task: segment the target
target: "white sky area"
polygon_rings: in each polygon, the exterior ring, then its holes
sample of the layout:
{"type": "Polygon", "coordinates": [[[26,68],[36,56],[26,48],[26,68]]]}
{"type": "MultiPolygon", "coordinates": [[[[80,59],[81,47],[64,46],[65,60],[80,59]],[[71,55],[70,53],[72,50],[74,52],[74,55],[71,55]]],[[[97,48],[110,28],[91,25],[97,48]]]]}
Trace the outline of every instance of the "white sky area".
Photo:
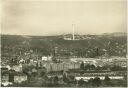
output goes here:
{"type": "Polygon", "coordinates": [[[54,35],[72,33],[72,23],[76,24],[75,25],[75,33],[80,34],[99,34],[104,33],[123,32],[127,32],[126,13],[127,8],[126,3],[127,5],[126,0],[118,1],[114,0],[104,1],[77,1],[50,1],[28,0],[3,0],[2,3],[2,26],[1,24],[2,30],[0,31],[4,34],[12,34],[39,35],[54,35]]]}

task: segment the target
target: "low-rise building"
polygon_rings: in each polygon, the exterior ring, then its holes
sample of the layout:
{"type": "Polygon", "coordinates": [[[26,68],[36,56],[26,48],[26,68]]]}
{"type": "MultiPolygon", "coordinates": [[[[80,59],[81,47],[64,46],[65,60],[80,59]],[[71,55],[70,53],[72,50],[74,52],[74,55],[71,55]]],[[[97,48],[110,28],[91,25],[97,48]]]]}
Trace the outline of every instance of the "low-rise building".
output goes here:
{"type": "Polygon", "coordinates": [[[22,72],[22,65],[20,64],[18,65],[14,65],[11,69],[16,71],[17,72],[22,72]]]}
{"type": "MultiPolygon", "coordinates": [[[[77,80],[84,79],[82,80],[87,81],[92,78],[98,77],[102,80],[106,79],[105,78],[105,76],[76,76],[75,79],[77,80]]],[[[110,79],[123,79],[125,77],[121,76],[109,76],[110,79]]]]}
{"type": "Polygon", "coordinates": [[[50,56],[42,56],[42,60],[45,61],[51,61],[52,59],[52,57],[50,56]]]}
{"type": "Polygon", "coordinates": [[[2,73],[1,80],[3,82],[8,82],[9,80],[9,73],[4,73],[3,75],[2,73]]]}
{"type": "Polygon", "coordinates": [[[12,84],[12,82],[9,82],[9,72],[7,70],[6,72],[2,72],[1,75],[1,85],[3,86],[7,86],[12,84]]]}
{"type": "Polygon", "coordinates": [[[76,69],[80,68],[80,63],[45,63],[45,65],[42,65],[47,69],[48,73],[50,71],[58,71],[72,69],[76,69]]]}
{"type": "Polygon", "coordinates": [[[14,82],[16,83],[20,83],[27,80],[27,75],[23,73],[15,73],[14,76],[14,82]]]}

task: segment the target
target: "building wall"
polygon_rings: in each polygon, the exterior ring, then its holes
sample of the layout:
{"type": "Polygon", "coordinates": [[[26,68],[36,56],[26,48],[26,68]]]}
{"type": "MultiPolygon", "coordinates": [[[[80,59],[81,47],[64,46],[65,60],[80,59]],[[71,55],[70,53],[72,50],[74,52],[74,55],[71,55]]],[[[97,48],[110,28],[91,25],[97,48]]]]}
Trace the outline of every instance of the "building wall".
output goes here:
{"type": "MultiPolygon", "coordinates": [[[[84,79],[86,81],[87,81],[92,78],[95,78],[96,76],[88,76],[84,77],[80,76],[82,77],[78,76],[74,78],[77,80],[84,79]]],[[[121,76],[109,76],[110,79],[123,79],[125,77],[121,76]]],[[[98,76],[101,80],[104,80],[105,78],[105,76],[98,76]]]]}
{"type": "Polygon", "coordinates": [[[9,80],[9,75],[4,75],[6,76],[2,76],[1,79],[2,82],[8,82],[9,80]]]}
{"type": "Polygon", "coordinates": [[[14,66],[11,68],[17,72],[22,72],[22,66],[20,65],[15,65],[17,66],[14,66]]]}
{"type": "Polygon", "coordinates": [[[16,83],[20,83],[27,80],[27,76],[14,76],[14,82],[16,83]]]}
{"type": "Polygon", "coordinates": [[[48,73],[50,71],[58,71],[72,69],[76,69],[80,68],[80,63],[45,63],[45,65],[42,65],[47,69],[48,73]]]}

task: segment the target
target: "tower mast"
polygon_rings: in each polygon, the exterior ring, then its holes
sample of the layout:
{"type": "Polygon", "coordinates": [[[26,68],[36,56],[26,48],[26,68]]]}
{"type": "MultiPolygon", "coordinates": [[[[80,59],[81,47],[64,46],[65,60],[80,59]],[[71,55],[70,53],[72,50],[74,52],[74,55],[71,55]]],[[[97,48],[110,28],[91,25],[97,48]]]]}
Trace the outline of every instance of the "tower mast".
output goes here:
{"type": "Polygon", "coordinates": [[[73,40],[75,40],[74,31],[74,24],[72,24],[73,34],[72,33],[73,40]]]}

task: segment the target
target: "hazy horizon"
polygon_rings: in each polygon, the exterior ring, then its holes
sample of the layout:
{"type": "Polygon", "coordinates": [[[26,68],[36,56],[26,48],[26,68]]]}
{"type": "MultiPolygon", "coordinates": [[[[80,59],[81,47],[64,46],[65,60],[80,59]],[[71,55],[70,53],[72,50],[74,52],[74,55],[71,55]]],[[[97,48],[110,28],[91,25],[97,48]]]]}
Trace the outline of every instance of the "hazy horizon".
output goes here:
{"type": "Polygon", "coordinates": [[[31,1],[26,1],[6,0],[7,1],[2,1],[2,28],[1,33],[3,34],[7,34],[26,35],[52,35],[56,35],[72,33],[72,23],[76,24],[75,25],[75,34],[100,34],[104,33],[123,32],[127,32],[127,18],[126,20],[127,13],[126,15],[127,9],[126,0],[120,1],[31,1]]]}

